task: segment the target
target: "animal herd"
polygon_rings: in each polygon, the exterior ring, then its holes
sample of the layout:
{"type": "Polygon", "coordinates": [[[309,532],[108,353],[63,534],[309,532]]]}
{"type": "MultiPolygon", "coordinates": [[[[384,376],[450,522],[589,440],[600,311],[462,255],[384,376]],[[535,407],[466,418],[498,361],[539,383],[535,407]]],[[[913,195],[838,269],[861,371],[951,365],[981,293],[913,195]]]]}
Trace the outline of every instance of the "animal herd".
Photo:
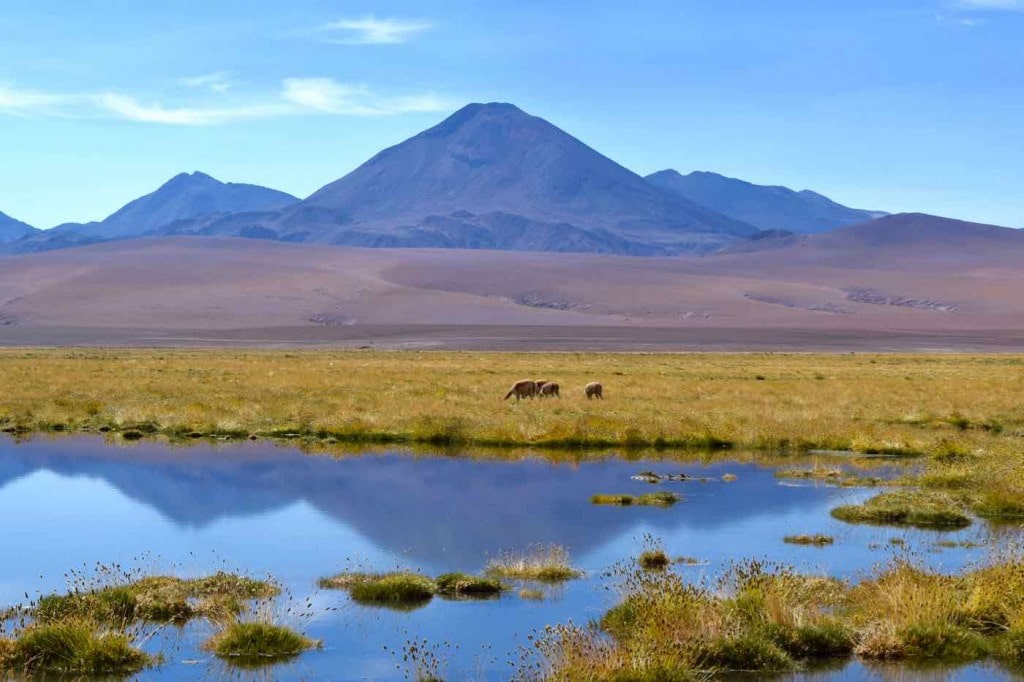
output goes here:
{"type": "MultiPolygon", "coordinates": [[[[514,396],[517,401],[524,398],[531,398],[560,397],[560,388],[557,382],[542,380],[521,380],[514,383],[505,396],[504,401],[514,396]]],[[[584,388],[584,394],[587,399],[603,399],[603,386],[597,382],[590,382],[584,388]]]]}

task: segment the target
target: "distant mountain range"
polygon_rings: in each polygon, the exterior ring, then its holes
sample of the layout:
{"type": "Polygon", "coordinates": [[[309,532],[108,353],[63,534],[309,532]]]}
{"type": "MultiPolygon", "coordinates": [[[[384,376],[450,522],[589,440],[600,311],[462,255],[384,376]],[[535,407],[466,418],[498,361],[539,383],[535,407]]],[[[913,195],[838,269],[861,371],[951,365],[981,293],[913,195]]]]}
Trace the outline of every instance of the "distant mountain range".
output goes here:
{"type": "Polygon", "coordinates": [[[36,233],[37,229],[23,222],[17,220],[1,212],[0,213],[0,244],[14,241],[36,233]]]}
{"type": "Polygon", "coordinates": [[[179,174],[153,192],[133,201],[102,221],[84,224],[69,223],[53,228],[58,232],[73,232],[86,237],[110,239],[142,236],[181,220],[251,211],[265,211],[279,209],[298,201],[297,197],[275,190],[248,184],[224,183],[201,172],[179,174]]]}
{"type": "Polygon", "coordinates": [[[709,172],[694,171],[686,176],[670,168],[647,176],[649,182],[663,189],[763,230],[783,230],[799,233],[816,233],[863,222],[884,216],[885,212],[850,208],[837,203],[826,197],[809,190],[795,191],[785,187],[759,185],[709,172]]]}
{"type": "Polygon", "coordinates": [[[656,255],[760,250],[799,241],[799,234],[814,234],[873,220],[888,214],[843,206],[813,191],[758,185],[708,172],[680,173],[667,169],[642,178],[546,121],[507,103],[470,104],[435,126],[379,153],[355,170],[303,199],[257,185],[225,183],[199,172],[177,175],[157,190],[131,202],[101,222],[64,224],[43,232],[0,214],[0,253],[16,254],[80,246],[106,240],[175,235],[230,236],[297,242],[376,247],[419,247],[656,255]]]}
{"type": "Polygon", "coordinates": [[[194,232],[230,236],[253,234],[289,241],[380,247],[430,247],[652,254],[713,251],[730,240],[756,232],[755,228],[661,190],[547,122],[508,104],[476,104],[467,106],[438,125],[380,153],[348,175],[320,189],[308,198],[271,215],[253,216],[243,221],[231,216],[215,222],[201,221],[194,232]]]}

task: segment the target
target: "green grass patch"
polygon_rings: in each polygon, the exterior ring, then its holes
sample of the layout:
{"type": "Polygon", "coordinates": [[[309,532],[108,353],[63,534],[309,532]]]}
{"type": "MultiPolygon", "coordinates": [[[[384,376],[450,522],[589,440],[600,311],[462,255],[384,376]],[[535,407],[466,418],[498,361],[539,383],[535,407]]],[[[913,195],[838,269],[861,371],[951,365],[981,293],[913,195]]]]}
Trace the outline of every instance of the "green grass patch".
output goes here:
{"type": "Polygon", "coordinates": [[[213,575],[194,579],[184,579],[172,576],[147,576],[121,584],[75,590],[67,593],[45,595],[29,606],[27,612],[39,623],[52,623],[73,618],[85,619],[110,625],[118,625],[137,621],[182,623],[196,616],[217,615],[227,612],[238,613],[243,609],[246,601],[276,596],[281,591],[278,586],[270,582],[222,572],[213,575]]]}
{"type": "Polygon", "coordinates": [[[127,675],[143,670],[157,661],[134,646],[131,637],[121,632],[107,631],[90,622],[72,620],[58,623],[29,625],[13,638],[0,640],[0,671],[34,674],[102,676],[103,675],[127,675]]]}
{"type": "Polygon", "coordinates": [[[924,491],[895,491],[880,494],[859,505],[847,505],[834,508],[830,513],[835,519],[850,523],[864,523],[882,525],[904,525],[918,528],[949,529],[962,528],[971,524],[971,520],[962,510],[960,505],[951,497],[943,493],[924,491]]]}
{"type": "Polygon", "coordinates": [[[590,503],[597,505],[630,506],[647,506],[670,507],[683,499],[677,494],[665,491],[651,493],[647,493],[636,496],[627,494],[596,494],[590,497],[590,503]]]}
{"type": "Polygon", "coordinates": [[[277,624],[261,622],[235,622],[226,626],[205,642],[203,647],[221,658],[229,660],[233,664],[245,667],[253,667],[276,663],[295,658],[303,652],[318,646],[317,642],[289,628],[277,624]]]}
{"type": "Polygon", "coordinates": [[[543,581],[544,582],[560,582],[582,577],[583,572],[573,567],[567,550],[557,545],[538,545],[521,552],[505,551],[487,563],[486,574],[492,577],[543,581]]]}
{"type": "Polygon", "coordinates": [[[438,594],[453,597],[491,597],[499,594],[504,590],[500,580],[486,577],[474,576],[456,572],[441,575],[436,578],[435,582],[438,594]]]}
{"type": "Polygon", "coordinates": [[[834,543],[834,537],[822,534],[799,534],[797,535],[789,535],[784,537],[783,541],[788,544],[820,546],[830,545],[834,543]]]}

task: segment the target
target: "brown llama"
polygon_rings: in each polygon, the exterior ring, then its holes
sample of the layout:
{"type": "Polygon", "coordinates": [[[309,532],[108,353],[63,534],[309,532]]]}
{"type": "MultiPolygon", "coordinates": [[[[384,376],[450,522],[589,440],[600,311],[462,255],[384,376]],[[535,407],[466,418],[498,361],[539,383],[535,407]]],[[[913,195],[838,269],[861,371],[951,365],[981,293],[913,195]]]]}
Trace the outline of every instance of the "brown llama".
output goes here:
{"type": "Polygon", "coordinates": [[[515,395],[517,402],[523,398],[531,398],[537,396],[537,388],[536,383],[532,380],[520,380],[513,384],[512,386],[504,397],[504,401],[515,395]]]}
{"type": "Polygon", "coordinates": [[[559,384],[555,382],[545,382],[540,388],[539,397],[560,397],[559,388],[559,384]]]}

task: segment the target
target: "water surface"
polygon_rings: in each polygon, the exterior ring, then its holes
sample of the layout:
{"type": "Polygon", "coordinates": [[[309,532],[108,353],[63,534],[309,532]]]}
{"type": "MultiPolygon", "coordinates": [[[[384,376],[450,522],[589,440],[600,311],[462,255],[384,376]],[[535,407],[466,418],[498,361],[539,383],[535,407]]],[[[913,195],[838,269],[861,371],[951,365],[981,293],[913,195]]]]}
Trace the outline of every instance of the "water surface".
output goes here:
{"type": "MultiPolygon", "coordinates": [[[[659,462],[596,458],[573,464],[534,459],[514,461],[386,453],[339,457],[315,456],[265,443],[180,448],[156,443],[114,447],[99,439],[0,441],[0,508],[5,540],[0,546],[0,604],[22,603],[25,595],[62,589],[65,570],[103,561],[196,575],[224,568],[279,578],[297,601],[312,597],[318,615],[307,626],[308,635],[323,640],[326,648],[271,670],[274,679],[404,679],[396,652],[410,638],[425,638],[445,653],[450,679],[508,679],[527,636],[545,625],[596,618],[616,600],[601,574],[614,564],[636,556],[647,533],[659,537],[670,554],[699,558],[702,564],[679,569],[696,578],[716,575],[732,561],[756,557],[794,564],[804,570],[854,577],[899,551],[909,551],[934,566],[953,572],[982,557],[983,549],[938,549],[937,540],[979,540],[987,531],[980,525],[953,534],[849,525],[832,520],[827,511],[837,504],[860,501],[878,491],[795,484],[775,478],[772,468],[726,460],[659,462]],[[449,571],[479,572],[498,551],[552,542],[566,547],[589,577],[550,590],[545,601],[522,600],[514,591],[490,602],[435,601],[409,613],[358,607],[342,592],[317,590],[316,579],[354,565],[373,570],[412,569],[433,575],[449,571]],[[686,498],[672,508],[592,506],[587,500],[594,493],[640,493],[670,489],[686,498]],[[706,477],[708,482],[669,483],[656,488],[629,478],[643,468],[706,477]],[[784,545],[783,535],[820,532],[835,536],[835,545],[823,548],[784,545]],[[888,543],[894,537],[906,539],[906,550],[888,543]],[[720,479],[728,472],[738,479],[728,484],[720,479]]],[[[209,626],[193,625],[180,634],[168,628],[150,646],[164,646],[168,664],[141,674],[138,679],[197,679],[227,671],[196,647],[209,626]]],[[[917,673],[889,667],[867,668],[855,662],[841,668],[796,676],[808,679],[861,679],[868,677],[919,679],[990,679],[1010,674],[985,666],[917,673]]]]}

